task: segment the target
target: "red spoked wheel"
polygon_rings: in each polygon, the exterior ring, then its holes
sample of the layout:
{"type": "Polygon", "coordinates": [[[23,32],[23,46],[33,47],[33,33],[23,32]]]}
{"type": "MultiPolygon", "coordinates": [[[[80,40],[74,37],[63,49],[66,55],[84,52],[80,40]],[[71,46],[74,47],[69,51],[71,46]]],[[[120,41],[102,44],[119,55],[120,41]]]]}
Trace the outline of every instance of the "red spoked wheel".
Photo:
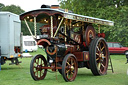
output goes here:
{"type": "Polygon", "coordinates": [[[42,55],[37,55],[33,57],[31,61],[30,67],[30,71],[31,75],[34,80],[43,80],[45,77],[47,73],[47,69],[42,69],[42,67],[46,67],[47,66],[47,62],[44,56],[42,55]]]}
{"type": "Polygon", "coordinates": [[[92,25],[88,25],[85,31],[85,35],[83,37],[84,41],[85,41],[87,46],[89,46],[92,40],[96,37],[96,33],[94,27],[92,25]]]}
{"type": "Polygon", "coordinates": [[[67,54],[64,59],[62,63],[62,73],[63,77],[66,82],[70,81],[70,82],[74,80],[75,80],[77,74],[78,68],[78,64],[76,58],[73,54],[67,54]]]}
{"type": "Polygon", "coordinates": [[[90,68],[93,74],[96,75],[103,75],[107,73],[108,64],[109,56],[108,47],[104,39],[102,38],[96,38],[93,40],[92,41],[90,45],[89,52],[89,56],[90,60],[89,58],[90,66],[90,68]]]}

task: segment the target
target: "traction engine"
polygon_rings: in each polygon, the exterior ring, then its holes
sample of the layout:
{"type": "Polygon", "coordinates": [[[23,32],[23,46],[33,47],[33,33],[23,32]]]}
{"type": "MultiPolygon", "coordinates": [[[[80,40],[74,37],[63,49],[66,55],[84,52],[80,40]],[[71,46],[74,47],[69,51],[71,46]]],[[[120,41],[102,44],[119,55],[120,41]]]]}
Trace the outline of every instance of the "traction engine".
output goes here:
{"type": "MultiPolygon", "coordinates": [[[[43,5],[41,9],[31,11],[24,13],[20,15],[21,20],[24,20],[30,32],[34,38],[37,42],[38,45],[42,45],[45,49],[46,54],[46,58],[44,54],[38,54],[32,58],[32,60],[30,66],[30,71],[31,75],[34,80],[43,80],[47,74],[47,70],[50,69],[55,72],[58,71],[63,77],[66,82],[75,80],[78,70],[78,68],[81,68],[86,67],[92,71],[93,75],[97,76],[98,75],[103,75],[107,73],[108,64],[109,56],[108,47],[104,38],[105,34],[104,33],[100,33],[100,26],[97,34],[92,24],[98,24],[98,26],[103,25],[108,25],[112,26],[113,22],[112,21],[95,18],[81,15],[75,14],[70,11],[65,11],[62,9],[53,9],[48,7],[50,6],[43,5]],[[27,22],[28,20],[34,24],[35,35],[33,35],[27,22]],[[37,29],[39,29],[41,34],[39,40],[36,36],[37,26],[35,25],[39,24],[40,27],[37,29]]],[[[56,8],[58,7],[53,7],[56,8]]]]}

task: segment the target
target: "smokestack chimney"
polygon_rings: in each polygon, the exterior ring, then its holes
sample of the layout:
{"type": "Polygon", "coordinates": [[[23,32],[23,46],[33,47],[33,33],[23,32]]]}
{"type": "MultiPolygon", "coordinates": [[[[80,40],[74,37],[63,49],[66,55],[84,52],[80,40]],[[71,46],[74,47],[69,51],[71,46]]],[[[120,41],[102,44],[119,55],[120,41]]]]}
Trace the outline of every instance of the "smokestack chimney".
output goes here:
{"type": "Polygon", "coordinates": [[[48,5],[44,5],[44,4],[40,7],[43,8],[50,8],[50,6],[48,5]]]}
{"type": "Polygon", "coordinates": [[[59,5],[51,5],[51,8],[54,9],[59,9],[60,8],[59,5]]]}

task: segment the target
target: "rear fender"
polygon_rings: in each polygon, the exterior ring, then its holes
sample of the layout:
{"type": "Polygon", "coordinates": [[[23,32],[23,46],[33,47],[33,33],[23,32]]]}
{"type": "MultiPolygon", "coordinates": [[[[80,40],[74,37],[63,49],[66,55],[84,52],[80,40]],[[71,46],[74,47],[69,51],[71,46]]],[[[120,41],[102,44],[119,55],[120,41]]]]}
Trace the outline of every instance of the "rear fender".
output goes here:
{"type": "Polygon", "coordinates": [[[37,44],[38,45],[42,45],[44,48],[48,46],[48,45],[52,45],[51,44],[47,39],[42,39],[38,41],[37,44]]]}

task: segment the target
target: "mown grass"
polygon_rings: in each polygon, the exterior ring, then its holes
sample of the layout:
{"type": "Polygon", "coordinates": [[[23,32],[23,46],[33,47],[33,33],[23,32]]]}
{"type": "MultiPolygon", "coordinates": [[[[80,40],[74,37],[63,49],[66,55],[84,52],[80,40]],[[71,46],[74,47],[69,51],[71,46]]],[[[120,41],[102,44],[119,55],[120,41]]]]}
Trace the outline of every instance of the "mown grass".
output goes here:
{"type": "MultiPolygon", "coordinates": [[[[8,62],[4,65],[0,66],[2,67],[0,73],[0,85],[128,85],[128,74],[127,76],[126,72],[128,68],[128,64],[125,64],[126,60],[125,55],[111,55],[111,57],[114,69],[114,73],[110,70],[109,69],[107,75],[101,76],[93,76],[90,70],[85,68],[82,68],[78,69],[78,74],[75,80],[76,81],[70,82],[65,82],[62,76],[57,72],[58,73],[53,72],[53,73],[48,72],[45,79],[40,81],[35,81],[31,78],[30,71],[30,64],[31,58],[26,58],[18,59],[23,62],[19,65],[18,66],[14,65],[7,65],[11,62],[8,62]],[[56,76],[57,74],[57,78],[56,80],[56,76]]],[[[31,53],[32,55],[41,54],[45,54],[41,49],[36,52],[31,53]]]]}

